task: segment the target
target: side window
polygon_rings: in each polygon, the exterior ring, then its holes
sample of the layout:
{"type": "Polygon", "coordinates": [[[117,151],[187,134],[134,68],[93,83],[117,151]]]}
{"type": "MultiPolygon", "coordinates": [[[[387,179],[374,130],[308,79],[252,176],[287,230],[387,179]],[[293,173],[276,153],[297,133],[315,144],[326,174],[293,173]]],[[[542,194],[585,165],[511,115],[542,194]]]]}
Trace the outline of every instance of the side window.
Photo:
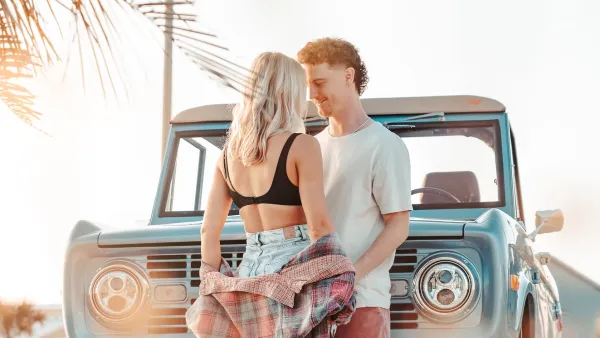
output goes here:
{"type": "Polygon", "coordinates": [[[204,179],[205,170],[206,148],[202,145],[192,138],[181,138],[178,145],[176,161],[170,187],[169,196],[166,206],[166,211],[191,211],[200,210],[204,179]]]}
{"type": "Polygon", "coordinates": [[[512,156],[513,162],[511,168],[512,182],[514,182],[513,187],[513,199],[515,207],[516,217],[517,221],[520,221],[524,224],[526,232],[532,231],[531,226],[528,226],[525,220],[522,208],[522,202],[520,199],[521,194],[520,179],[518,173],[518,161],[514,135],[511,129],[510,131],[510,149],[512,156]]]}
{"type": "Polygon", "coordinates": [[[513,189],[513,197],[516,213],[517,220],[522,220],[522,217],[519,203],[518,194],[518,188],[517,184],[515,168],[515,164],[513,163],[511,167],[512,181],[514,182],[513,189]]]}
{"type": "MultiPolygon", "coordinates": [[[[164,211],[188,216],[193,215],[201,216],[206,208],[210,190],[214,179],[214,171],[224,143],[224,138],[221,134],[213,135],[209,135],[205,136],[199,136],[179,137],[177,143],[177,150],[173,153],[177,156],[174,161],[173,172],[167,179],[170,180],[167,186],[168,191],[164,211]]],[[[238,208],[232,203],[231,209],[233,213],[237,212],[238,208]]]]}

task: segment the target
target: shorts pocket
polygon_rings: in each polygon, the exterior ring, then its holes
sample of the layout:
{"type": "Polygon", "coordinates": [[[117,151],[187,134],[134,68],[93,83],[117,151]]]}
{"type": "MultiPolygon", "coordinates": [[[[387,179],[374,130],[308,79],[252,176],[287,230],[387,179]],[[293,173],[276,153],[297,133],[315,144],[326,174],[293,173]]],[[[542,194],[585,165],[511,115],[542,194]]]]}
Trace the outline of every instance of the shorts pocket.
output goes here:
{"type": "Polygon", "coordinates": [[[283,243],[278,246],[276,250],[276,254],[271,256],[271,260],[266,264],[266,269],[268,273],[276,273],[280,272],[282,267],[287,263],[295,256],[303,250],[310,242],[306,240],[299,239],[292,242],[287,243],[283,243]]]}
{"type": "Polygon", "coordinates": [[[282,245],[284,245],[288,247],[307,246],[310,245],[310,239],[308,238],[297,237],[295,238],[289,239],[282,242],[282,245]]]}
{"type": "Polygon", "coordinates": [[[265,265],[265,273],[279,273],[281,270],[284,264],[286,264],[292,256],[282,256],[271,260],[270,262],[265,265]]]}
{"type": "Polygon", "coordinates": [[[250,274],[253,264],[250,260],[243,257],[237,269],[238,277],[250,277],[250,274]]]}

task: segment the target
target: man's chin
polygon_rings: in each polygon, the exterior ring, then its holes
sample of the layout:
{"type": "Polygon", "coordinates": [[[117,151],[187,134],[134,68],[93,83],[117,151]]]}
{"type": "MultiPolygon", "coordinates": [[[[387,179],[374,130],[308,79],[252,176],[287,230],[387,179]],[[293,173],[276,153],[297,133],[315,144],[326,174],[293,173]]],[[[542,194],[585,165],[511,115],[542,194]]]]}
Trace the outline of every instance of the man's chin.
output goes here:
{"type": "Polygon", "coordinates": [[[318,115],[325,118],[330,118],[331,116],[331,112],[329,111],[325,111],[319,108],[317,111],[318,115]]]}

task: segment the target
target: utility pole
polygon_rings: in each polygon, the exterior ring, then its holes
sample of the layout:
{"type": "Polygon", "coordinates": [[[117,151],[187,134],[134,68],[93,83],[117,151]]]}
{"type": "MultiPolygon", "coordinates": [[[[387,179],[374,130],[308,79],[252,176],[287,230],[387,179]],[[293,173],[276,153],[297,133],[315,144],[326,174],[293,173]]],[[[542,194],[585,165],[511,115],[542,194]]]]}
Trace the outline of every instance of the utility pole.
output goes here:
{"type": "Polygon", "coordinates": [[[161,160],[161,163],[165,155],[170,125],[170,121],[172,113],[172,73],[173,55],[172,51],[173,49],[172,45],[173,19],[174,14],[173,5],[173,0],[166,0],[165,5],[165,11],[166,17],[164,37],[165,41],[164,69],[163,84],[163,103],[162,126],[161,160]]]}

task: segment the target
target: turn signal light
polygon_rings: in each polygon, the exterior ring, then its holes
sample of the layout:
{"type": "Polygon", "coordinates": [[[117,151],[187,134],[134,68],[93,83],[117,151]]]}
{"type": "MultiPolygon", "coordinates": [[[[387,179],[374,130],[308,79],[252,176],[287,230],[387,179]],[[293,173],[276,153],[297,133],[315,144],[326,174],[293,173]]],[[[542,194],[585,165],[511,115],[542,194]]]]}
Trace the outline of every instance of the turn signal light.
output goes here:
{"type": "Polygon", "coordinates": [[[517,291],[519,290],[519,284],[520,286],[519,277],[516,275],[511,275],[511,279],[510,284],[512,290],[517,291]]]}

